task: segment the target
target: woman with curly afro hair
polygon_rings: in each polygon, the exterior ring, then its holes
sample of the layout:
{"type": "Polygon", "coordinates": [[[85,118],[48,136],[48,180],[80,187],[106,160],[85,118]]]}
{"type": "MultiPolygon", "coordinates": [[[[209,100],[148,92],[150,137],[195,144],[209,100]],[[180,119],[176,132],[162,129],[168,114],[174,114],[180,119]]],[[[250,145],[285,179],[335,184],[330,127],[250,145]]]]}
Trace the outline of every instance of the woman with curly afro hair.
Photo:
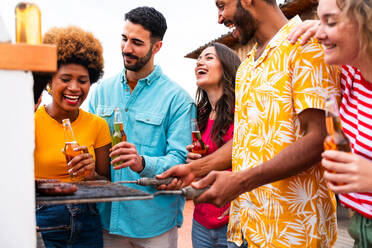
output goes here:
{"type": "MultiPolygon", "coordinates": [[[[34,153],[35,175],[36,180],[45,179],[55,179],[65,182],[93,179],[104,176],[110,179],[110,169],[109,150],[111,142],[110,133],[107,123],[101,118],[90,113],[83,111],[80,107],[87,96],[91,85],[100,79],[103,74],[103,66],[102,47],[99,41],[92,34],[77,27],[70,26],[65,28],[52,28],[43,36],[43,43],[57,45],[57,71],[52,74],[35,75],[39,81],[47,80],[48,90],[52,97],[52,102],[37,109],[35,113],[35,149],[34,153]],[[61,122],[65,119],[69,119],[77,142],[80,146],[75,149],[81,153],[68,162],[62,151],[65,145],[64,128],[61,122]]],[[[64,205],[37,206],[36,217],[39,228],[47,227],[66,226],[68,228],[51,231],[41,232],[46,247],[102,247],[102,235],[100,219],[95,204],[68,204],[64,205]]]]}

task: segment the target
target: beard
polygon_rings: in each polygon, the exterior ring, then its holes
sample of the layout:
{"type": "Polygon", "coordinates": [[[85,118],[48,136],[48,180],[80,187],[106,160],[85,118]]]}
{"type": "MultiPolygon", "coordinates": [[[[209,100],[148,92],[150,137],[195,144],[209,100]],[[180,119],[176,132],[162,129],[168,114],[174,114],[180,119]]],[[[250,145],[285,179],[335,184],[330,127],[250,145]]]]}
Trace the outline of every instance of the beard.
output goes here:
{"type": "Polygon", "coordinates": [[[239,41],[241,45],[246,45],[253,37],[254,36],[257,29],[257,22],[249,11],[245,10],[242,6],[239,0],[238,2],[236,11],[233,17],[233,22],[235,26],[238,30],[240,35],[239,36],[239,41]]]}
{"type": "Polygon", "coordinates": [[[138,60],[137,61],[135,64],[131,65],[126,63],[124,58],[124,67],[128,70],[132,71],[137,72],[143,68],[148,62],[151,58],[153,53],[152,52],[153,45],[151,43],[151,45],[147,54],[144,56],[140,58],[130,53],[122,53],[123,57],[128,57],[134,59],[138,60]]]}

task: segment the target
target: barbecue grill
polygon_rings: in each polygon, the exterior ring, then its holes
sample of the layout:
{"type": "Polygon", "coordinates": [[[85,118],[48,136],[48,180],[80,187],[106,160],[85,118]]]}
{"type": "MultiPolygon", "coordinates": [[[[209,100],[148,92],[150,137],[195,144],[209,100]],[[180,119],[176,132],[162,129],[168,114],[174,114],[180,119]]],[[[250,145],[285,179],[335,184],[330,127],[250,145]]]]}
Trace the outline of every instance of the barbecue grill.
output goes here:
{"type": "Polygon", "coordinates": [[[37,194],[36,197],[36,204],[43,204],[47,205],[60,204],[73,204],[82,203],[105,202],[120,201],[141,200],[145,200],[154,198],[151,194],[122,185],[101,180],[103,181],[88,181],[74,182],[73,184],[78,185],[78,191],[71,195],[57,196],[52,196],[37,194]]]}
{"type": "Polygon", "coordinates": [[[142,178],[142,181],[124,181],[113,183],[104,180],[96,181],[89,181],[73,182],[78,187],[78,191],[71,195],[57,196],[36,195],[36,204],[44,204],[48,205],[57,204],[71,204],[82,203],[105,202],[119,201],[142,200],[152,199],[155,196],[164,194],[171,195],[182,195],[189,199],[193,199],[197,197],[209,188],[209,187],[201,189],[196,189],[190,186],[179,190],[169,190],[157,191],[156,193],[152,194],[128,187],[119,183],[135,183],[148,186],[151,185],[157,186],[164,183],[166,184],[170,183],[173,179],[160,179],[142,178]]]}

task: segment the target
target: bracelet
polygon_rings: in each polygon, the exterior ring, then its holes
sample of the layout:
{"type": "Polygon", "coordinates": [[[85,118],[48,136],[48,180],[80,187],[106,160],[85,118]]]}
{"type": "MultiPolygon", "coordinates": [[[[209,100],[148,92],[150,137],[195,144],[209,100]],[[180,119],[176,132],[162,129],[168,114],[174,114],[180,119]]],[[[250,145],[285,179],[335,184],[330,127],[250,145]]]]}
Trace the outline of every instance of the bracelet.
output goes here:
{"type": "Polygon", "coordinates": [[[142,166],[143,166],[142,170],[137,173],[141,173],[144,169],[146,165],[146,164],[145,160],[143,156],[141,156],[142,160],[142,166]]]}

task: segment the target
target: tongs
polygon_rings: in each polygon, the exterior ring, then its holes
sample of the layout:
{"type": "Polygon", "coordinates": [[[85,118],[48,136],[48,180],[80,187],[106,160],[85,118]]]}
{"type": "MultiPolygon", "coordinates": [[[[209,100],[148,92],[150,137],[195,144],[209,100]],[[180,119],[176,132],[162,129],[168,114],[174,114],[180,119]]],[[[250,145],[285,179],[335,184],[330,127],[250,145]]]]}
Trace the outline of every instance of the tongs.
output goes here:
{"type": "MultiPolygon", "coordinates": [[[[188,199],[194,199],[201,195],[204,192],[210,188],[208,187],[200,189],[197,189],[191,186],[186,187],[179,190],[161,190],[155,193],[154,196],[161,195],[182,195],[186,197],[188,199]]],[[[118,181],[113,183],[126,184],[127,184],[131,183],[136,184],[143,186],[152,186],[156,187],[165,184],[163,185],[167,185],[169,184],[173,181],[174,177],[170,177],[165,179],[149,178],[142,178],[132,181],[118,181]]]]}
{"type": "Polygon", "coordinates": [[[174,177],[171,177],[163,179],[151,178],[142,178],[132,181],[118,181],[113,183],[126,184],[137,184],[143,186],[152,186],[156,187],[165,184],[163,185],[167,185],[169,184],[173,181],[174,177]]]}

